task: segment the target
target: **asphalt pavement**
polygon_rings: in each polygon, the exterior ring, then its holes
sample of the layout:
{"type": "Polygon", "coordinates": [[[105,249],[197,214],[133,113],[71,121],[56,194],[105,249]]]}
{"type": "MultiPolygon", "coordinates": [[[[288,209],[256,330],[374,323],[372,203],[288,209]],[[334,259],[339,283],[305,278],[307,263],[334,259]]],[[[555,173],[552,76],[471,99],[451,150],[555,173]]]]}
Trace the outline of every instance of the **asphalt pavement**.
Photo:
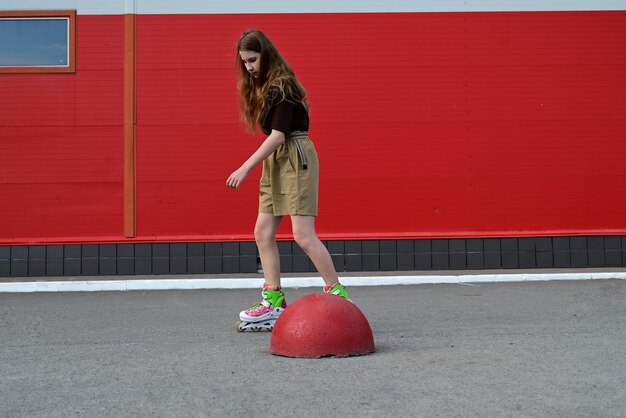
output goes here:
{"type": "MultiPolygon", "coordinates": [[[[269,353],[270,333],[238,333],[233,326],[239,311],[260,298],[257,289],[0,294],[0,417],[205,417],[626,417],[626,280],[587,280],[573,281],[460,284],[433,284],[350,288],[352,298],[368,319],[375,336],[376,354],[345,358],[298,359],[275,356],[269,353]]],[[[286,289],[289,302],[317,290],[311,288],[286,289]]]]}

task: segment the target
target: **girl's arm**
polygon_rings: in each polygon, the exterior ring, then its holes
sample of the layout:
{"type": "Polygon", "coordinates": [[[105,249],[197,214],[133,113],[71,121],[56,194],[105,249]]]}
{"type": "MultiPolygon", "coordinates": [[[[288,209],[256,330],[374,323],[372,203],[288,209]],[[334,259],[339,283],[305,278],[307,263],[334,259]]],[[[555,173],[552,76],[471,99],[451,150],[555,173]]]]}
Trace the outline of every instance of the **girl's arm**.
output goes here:
{"type": "Polygon", "coordinates": [[[248,176],[250,171],[265,159],[281,145],[285,142],[285,136],[283,132],[272,130],[270,134],[252,156],[238,169],[229,176],[226,182],[227,186],[231,188],[238,189],[243,181],[248,176]]]}

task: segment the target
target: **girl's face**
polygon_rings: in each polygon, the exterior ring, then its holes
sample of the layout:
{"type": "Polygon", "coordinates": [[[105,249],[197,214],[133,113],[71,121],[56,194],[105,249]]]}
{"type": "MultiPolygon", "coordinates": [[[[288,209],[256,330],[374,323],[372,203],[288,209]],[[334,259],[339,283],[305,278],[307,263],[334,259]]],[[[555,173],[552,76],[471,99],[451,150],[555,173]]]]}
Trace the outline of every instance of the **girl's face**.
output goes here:
{"type": "Polygon", "coordinates": [[[261,54],[253,51],[241,50],[239,53],[247,71],[255,78],[257,78],[259,74],[261,54]]]}

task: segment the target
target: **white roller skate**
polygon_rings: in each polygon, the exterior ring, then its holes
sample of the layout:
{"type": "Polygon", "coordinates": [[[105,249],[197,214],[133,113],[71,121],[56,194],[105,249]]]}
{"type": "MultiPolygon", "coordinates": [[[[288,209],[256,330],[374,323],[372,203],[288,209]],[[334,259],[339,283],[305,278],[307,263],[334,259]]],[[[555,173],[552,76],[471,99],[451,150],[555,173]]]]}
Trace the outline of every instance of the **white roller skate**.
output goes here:
{"type": "Polygon", "coordinates": [[[263,301],[255,304],[250,309],[240,312],[240,320],[236,324],[236,328],[238,332],[251,331],[267,331],[271,332],[277,319],[287,306],[284,294],[281,288],[274,290],[265,285],[262,291],[263,301]]]}

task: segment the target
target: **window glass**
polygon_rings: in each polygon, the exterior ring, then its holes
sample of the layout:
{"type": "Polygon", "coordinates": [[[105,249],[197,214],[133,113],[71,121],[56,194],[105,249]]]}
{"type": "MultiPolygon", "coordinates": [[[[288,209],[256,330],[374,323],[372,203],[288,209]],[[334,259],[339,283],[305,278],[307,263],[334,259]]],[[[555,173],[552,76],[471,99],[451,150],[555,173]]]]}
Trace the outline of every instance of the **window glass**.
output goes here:
{"type": "Polygon", "coordinates": [[[47,66],[68,67],[70,58],[69,31],[69,18],[0,18],[0,66],[17,67],[47,66]]]}

